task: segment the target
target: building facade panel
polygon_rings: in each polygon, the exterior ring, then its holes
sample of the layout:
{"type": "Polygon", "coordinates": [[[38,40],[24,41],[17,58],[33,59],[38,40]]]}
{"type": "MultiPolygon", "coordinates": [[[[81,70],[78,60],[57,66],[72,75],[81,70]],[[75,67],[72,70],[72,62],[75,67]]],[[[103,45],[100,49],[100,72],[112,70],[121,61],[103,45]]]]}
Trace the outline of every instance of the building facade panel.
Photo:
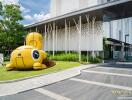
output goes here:
{"type": "Polygon", "coordinates": [[[79,9],[79,2],[78,1],[80,0],[51,0],[51,10],[50,8],[51,17],[55,17],[61,15],[74,11],[75,11],[79,9]]]}
{"type": "Polygon", "coordinates": [[[51,17],[55,17],[61,15],[71,12],[86,8],[102,4],[112,1],[116,1],[114,0],[51,0],[51,10],[50,8],[51,17]]]}
{"type": "Polygon", "coordinates": [[[104,22],[103,24],[103,28],[104,34],[108,34],[106,35],[104,36],[107,36],[109,38],[111,38],[125,42],[130,43],[128,44],[132,44],[132,28],[131,30],[132,26],[132,17],[128,17],[130,18],[118,19],[120,20],[114,20],[110,22],[104,22]],[[126,36],[126,42],[125,39],[125,35],[128,35],[129,33],[129,36],[126,36]]]}
{"type": "MultiPolygon", "coordinates": [[[[58,29],[55,34],[56,34],[58,35],[54,37],[54,40],[53,37],[53,32],[51,33],[46,33],[47,35],[46,34],[45,45],[45,50],[48,51],[53,51],[53,39],[54,41],[54,50],[57,51],[78,51],[79,49],[79,34],[75,26],[74,26],[70,27],[70,31],[70,32],[67,31],[65,35],[65,28],[61,29],[58,29]]],[[[102,30],[101,26],[102,28],[102,23],[100,22],[96,22],[94,26],[96,27],[93,29],[88,27],[87,24],[83,24],[82,26],[81,43],[81,51],[102,51],[103,49],[103,34],[102,30]]],[[[67,29],[68,31],[69,29],[69,28],[67,29]]]]}
{"type": "Polygon", "coordinates": [[[98,0],[79,0],[79,9],[81,9],[89,7],[94,6],[98,4],[98,0]]]}

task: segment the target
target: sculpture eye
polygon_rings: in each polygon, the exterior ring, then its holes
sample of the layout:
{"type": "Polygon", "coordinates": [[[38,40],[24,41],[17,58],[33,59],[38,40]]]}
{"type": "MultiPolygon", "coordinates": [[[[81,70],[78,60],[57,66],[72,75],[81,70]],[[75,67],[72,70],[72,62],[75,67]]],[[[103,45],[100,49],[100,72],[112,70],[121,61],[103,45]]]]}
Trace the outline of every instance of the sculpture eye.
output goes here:
{"type": "Polygon", "coordinates": [[[39,57],[39,52],[36,50],[34,50],[33,53],[33,57],[34,59],[38,59],[39,57]]]}

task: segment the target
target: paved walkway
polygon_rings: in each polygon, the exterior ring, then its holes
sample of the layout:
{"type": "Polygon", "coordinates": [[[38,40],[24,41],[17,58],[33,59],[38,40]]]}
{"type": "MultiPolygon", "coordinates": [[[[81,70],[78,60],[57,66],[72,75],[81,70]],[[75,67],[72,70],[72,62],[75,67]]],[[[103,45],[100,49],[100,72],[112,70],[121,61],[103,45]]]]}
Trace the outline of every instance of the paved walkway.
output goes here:
{"type": "MultiPolygon", "coordinates": [[[[43,100],[132,100],[132,65],[130,64],[113,64],[107,63],[109,64],[101,64],[96,66],[92,65],[82,66],[78,68],[70,69],[69,73],[66,74],[72,73],[76,74],[81,72],[82,73],[78,75],[67,79],[62,81],[56,82],[56,83],[45,86],[44,86],[27,91],[7,96],[0,96],[0,100],[43,100]],[[75,70],[76,70],[77,73],[74,72],[75,70]]],[[[52,78],[56,78],[57,76],[56,77],[52,76],[52,78]]],[[[65,71],[65,75],[66,73],[68,71],[65,71]]],[[[59,78],[61,77],[60,75],[59,78]]]]}
{"type": "Polygon", "coordinates": [[[79,67],[74,68],[59,72],[55,73],[42,76],[28,79],[20,81],[8,83],[1,83],[0,86],[0,96],[3,96],[10,95],[25,91],[41,87],[47,85],[57,82],[73,77],[80,74],[80,71],[84,69],[96,66],[98,65],[89,64],[91,65],[83,65],[79,67]]]}

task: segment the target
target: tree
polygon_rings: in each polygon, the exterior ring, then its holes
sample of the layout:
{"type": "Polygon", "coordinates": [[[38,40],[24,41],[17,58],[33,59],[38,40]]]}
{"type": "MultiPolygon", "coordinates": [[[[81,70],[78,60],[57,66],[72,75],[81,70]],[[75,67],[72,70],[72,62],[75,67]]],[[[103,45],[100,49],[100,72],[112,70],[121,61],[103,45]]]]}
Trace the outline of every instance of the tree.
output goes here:
{"type": "Polygon", "coordinates": [[[20,7],[17,5],[12,4],[8,5],[2,5],[1,1],[0,4],[0,45],[2,48],[0,49],[4,49],[3,48],[9,51],[13,49],[17,46],[21,44],[23,44],[24,36],[25,35],[24,28],[22,24],[20,24],[20,21],[24,20],[23,19],[22,15],[21,14],[20,7]]]}

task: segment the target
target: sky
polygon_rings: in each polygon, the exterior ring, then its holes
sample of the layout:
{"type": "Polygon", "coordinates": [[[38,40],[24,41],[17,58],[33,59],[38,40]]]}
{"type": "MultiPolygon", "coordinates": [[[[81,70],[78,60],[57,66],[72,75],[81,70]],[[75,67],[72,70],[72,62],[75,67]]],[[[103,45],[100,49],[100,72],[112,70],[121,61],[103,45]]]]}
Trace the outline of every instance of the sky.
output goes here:
{"type": "Polygon", "coordinates": [[[24,19],[21,23],[25,25],[32,24],[46,19],[50,18],[49,7],[50,9],[50,0],[3,0],[1,1],[5,4],[15,4],[20,6],[20,10],[22,11],[22,15],[24,19]]]}

